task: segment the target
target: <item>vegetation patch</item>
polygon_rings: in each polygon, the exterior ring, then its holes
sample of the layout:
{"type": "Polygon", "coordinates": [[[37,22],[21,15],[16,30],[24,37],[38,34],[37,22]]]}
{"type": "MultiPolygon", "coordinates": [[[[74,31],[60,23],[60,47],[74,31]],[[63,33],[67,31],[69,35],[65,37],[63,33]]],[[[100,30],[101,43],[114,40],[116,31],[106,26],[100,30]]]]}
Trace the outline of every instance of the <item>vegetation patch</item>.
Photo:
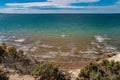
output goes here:
{"type": "Polygon", "coordinates": [[[79,74],[78,78],[75,80],[120,80],[120,62],[116,62],[112,61],[110,62],[107,60],[103,60],[103,62],[99,63],[91,63],[82,69],[81,68],[81,72],[79,74]]]}
{"type": "Polygon", "coordinates": [[[60,70],[58,65],[51,63],[46,62],[48,63],[43,63],[43,64],[38,66],[33,70],[32,75],[36,78],[38,78],[38,80],[70,80],[70,76],[64,72],[63,72],[60,70]]]}

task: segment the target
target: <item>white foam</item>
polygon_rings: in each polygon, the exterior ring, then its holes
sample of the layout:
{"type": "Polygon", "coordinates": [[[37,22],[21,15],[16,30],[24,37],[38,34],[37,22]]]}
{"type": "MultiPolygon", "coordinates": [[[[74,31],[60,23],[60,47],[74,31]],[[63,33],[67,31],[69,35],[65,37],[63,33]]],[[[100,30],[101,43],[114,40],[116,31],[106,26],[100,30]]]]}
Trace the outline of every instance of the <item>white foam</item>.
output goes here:
{"type": "Polygon", "coordinates": [[[20,47],[22,45],[18,44],[13,44],[16,46],[20,47]]]}
{"type": "Polygon", "coordinates": [[[98,53],[98,52],[91,50],[87,51],[85,51],[85,53],[90,54],[94,53],[98,53]]]}
{"type": "Polygon", "coordinates": [[[23,38],[15,40],[15,42],[24,42],[25,40],[26,39],[23,38]]]}
{"type": "Polygon", "coordinates": [[[0,38],[0,43],[2,43],[6,41],[7,40],[6,36],[1,35],[0,38]]]}
{"type": "Polygon", "coordinates": [[[51,46],[46,44],[41,44],[40,47],[49,48],[53,48],[55,46],[51,46]]]}
{"type": "Polygon", "coordinates": [[[6,37],[2,35],[1,37],[0,35],[0,38],[4,38],[6,37]]]}
{"type": "Polygon", "coordinates": [[[12,36],[12,38],[16,38],[16,36],[12,36]]]}
{"type": "Polygon", "coordinates": [[[100,42],[104,42],[105,39],[101,36],[95,36],[96,40],[96,41],[100,42]]]}
{"type": "Polygon", "coordinates": [[[102,43],[100,42],[104,42],[106,40],[110,40],[110,38],[108,38],[100,36],[95,36],[96,41],[102,43]]]}
{"type": "Polygon", "coordinates": [[[36,47],[34,47],[30,50],[33,51],[34,51],[38,48],[36,47]]]}
{"type": "Polygon", "coordinates": [[[73,55],[69,52],[62,52],[61,51],[60,56],[68,56],[73,55]]]}
{"type": "Polygon", "coordinates": [[[61,35],[61,37],[66,37],[66,35],[61,35]]]}
{"type": "Polygon", "coordinates": [[[49,55],[41,55],[42,58],[55,58],[53,56],[49,55]]]}
{"type": "Polygon", "coordinates": [[[116,50],[117,48],[116,47],[108,46],[107,45],[106,50],[116,50]]]}
{"type": "Polygon", "coordinates": [[[27,46],[22,46],[18,49],[21,49],[25,51],[28,51],[29,50],[27,46]]]}

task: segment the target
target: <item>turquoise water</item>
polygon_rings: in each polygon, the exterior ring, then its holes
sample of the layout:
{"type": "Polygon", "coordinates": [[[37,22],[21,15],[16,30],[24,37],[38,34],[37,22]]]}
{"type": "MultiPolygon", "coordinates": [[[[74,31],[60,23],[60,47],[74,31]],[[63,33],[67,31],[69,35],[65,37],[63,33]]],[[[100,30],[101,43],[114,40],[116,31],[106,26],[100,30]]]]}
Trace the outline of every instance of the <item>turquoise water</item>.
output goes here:
{"type": "Polygon", "coordinates": [[[59,56],[61,61],[61,57],[65,59],[66,56],[73,57],[74,57],[74,59],[80,58],[78,59],[87,58],[93,58],[100,55],[98,54],[101,53],[105,54],[114,53],[120,53],[120,14],[0,14],[0,43],[6,42],[8,45],[12,45],[24,50],[26,52],[28,51],[29,54],[34,52],[35,54],[38,53],[37,58],[39,55],[40,59],[45,58],[59,58],[59,56]]]}
{"type": "Polygon", "coordinates": [[[0,32],[3,33],[21,34],[32,35],[40,35],[57,36],[61,35],[76,36],[87,36],[100,35],[104,35],[115,36],[119,37],[120,33],[120,15],[118,14],[1,14],[0,17],[0,32]]]}

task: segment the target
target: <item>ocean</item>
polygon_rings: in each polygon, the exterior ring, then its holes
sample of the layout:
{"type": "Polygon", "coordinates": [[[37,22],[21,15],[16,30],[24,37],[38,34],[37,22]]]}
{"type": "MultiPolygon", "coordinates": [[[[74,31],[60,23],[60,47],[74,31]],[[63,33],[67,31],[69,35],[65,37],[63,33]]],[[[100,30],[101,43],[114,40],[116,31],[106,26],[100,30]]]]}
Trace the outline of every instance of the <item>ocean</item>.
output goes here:
{"type": "Polygon", "coordinates": [[[94,58],[100,54],[100,53],[107,54],[113,53],[117,54],[119,53],[120,43],[120,14],[0,14],[0,43],[7,43],[8,45],[12,45],[24,50],[24,51],[31,53],[37,53],[41,58],[41,55],[43,59],[54,59],[57,57],[55,56],[64,57],[69,56],[73,58],[74,57],[79,59],[81,56],[86,58],[87,57],[94,58]]]}

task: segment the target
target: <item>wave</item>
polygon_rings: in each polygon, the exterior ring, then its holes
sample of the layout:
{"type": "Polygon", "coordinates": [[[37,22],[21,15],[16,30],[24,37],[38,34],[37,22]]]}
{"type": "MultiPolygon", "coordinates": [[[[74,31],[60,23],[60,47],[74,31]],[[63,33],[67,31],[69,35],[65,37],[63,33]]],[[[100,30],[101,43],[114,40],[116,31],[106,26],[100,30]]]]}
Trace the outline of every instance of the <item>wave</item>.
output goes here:
{"type": "Polygon", "coordinates": [[[15,40],[15,42],[24,42],[25,40],[26,39],[23,38],[15,40]]]}
{"type": "Polygon", "coordinates": [[[61,37],[66,37],[68,35],[61,35],[61,37]]]}
{"type": "Polygon", "coordinates": [[[95,36],[96,41],[99,42],[104,42],[105,40],[109,40],[111,39],[106,37],[100,36],[95,36]]]}

